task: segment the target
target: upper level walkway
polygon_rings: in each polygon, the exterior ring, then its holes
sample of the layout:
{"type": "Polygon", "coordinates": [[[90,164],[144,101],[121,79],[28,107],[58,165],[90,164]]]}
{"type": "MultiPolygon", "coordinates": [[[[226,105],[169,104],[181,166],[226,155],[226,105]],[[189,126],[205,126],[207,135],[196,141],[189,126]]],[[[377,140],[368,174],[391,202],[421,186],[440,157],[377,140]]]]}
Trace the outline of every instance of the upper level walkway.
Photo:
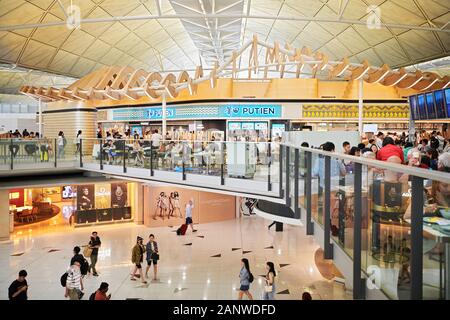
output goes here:
{"type": "Polygon", "coordinates": [[[63,172],[73,170],[82,170],[125,178],[137,179],[143,182],[154,181],[218,190],[234,192],[277,199],[280,195],[279,180],[279,144],[242,142],[187,142],[161,141],[158,146],[153,146],[151,140],[141,140],[136,143],[132,140],[83,139],[80,145],[81,152],[75,147],[58,147],[58,139],[23,140],[15,139],[5,139],[0,141],[0,176],[7,176],[41,174],[47,172],[63,172]]]}

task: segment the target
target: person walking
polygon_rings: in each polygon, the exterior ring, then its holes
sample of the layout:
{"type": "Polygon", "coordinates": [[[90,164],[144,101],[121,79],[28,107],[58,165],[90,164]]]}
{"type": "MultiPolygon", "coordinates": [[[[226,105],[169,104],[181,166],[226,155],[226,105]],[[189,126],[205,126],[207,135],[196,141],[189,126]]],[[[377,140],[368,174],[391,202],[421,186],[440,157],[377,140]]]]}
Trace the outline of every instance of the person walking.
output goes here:
{"type": "Polygon", "coordinates": [[[57,157],[59,158],[63,158],[64,156],[64,150],[67,143],[67,141],[64,135],[63,131],[59,131],[57,141],[57,157]]]}
{"type": "Polygon", "coordinates": [[[188,226],[190,225],[192,232],[197,232],[197,230],[193,229],[192,211],[192,210],[194,207],[193,200],[191,199],[186,205],[186,225],[188,226]]]}
{"type": "Polygon", "coordinates": [[[248,259],[244,258],[242,259],[241,260],[241,269],[239,274],[240,282],[240,287],[238,296],[238,300],[242,300],[244,293],[248,298],[249,300],[253,300],[253,297],[249,290],[250,288],[250,284],[253,280],[253,275],[251,274],[248,259]]]}
{"type": "Polygon", "coordinates": [[[110,300],[111,298],[111,294],[108,294],[107,296],[107,292],[109,289],[109,284],[105,282],[102,282],[100,285],[99,289],[94,293],[93,294],[93,299],[89,299],[92,300],[110,300]]]}
{"type": "Polygon", "coordinates": [[[89,267],[89,272],[93,271],[93,276],[99,276],[95,267],[98,259],[98,251],[101,245],[101,241],[96,231],[93,231],[89,242],[89,246],[92,250],[91,257],[90,255],[91,264],[89,267]]]}
{"type": "Polygon", "coordinates": [[[28,273],[24,270],[20,270],[18,276],[18,278],[12,282],[8,289],[8,296],[9,300],[14,301],[19,301],[28,300],[27,292],[28,288],[28,284],[26,280],[27,274],[28,273]]]}
{"type": "Polygon", "coordinates": [[[81,146],[82,134],[82,130],[78,130],[78,131],[75,141],[76,147],[75,156],[79,154],[80,152],[81,154],[81,146]]]}
{"type": "Polygon", "coordinates": [[[71,265],[67,271],[67,277],[65,289],[65,298],[69,297],[70,300],[79,300],[82,298],[84,289],[81,272],[80,268],[81,264],[76,260],[73,265],[71,265]]]}
{"type": "Polygon", "coordinates": [[[263,298],[263,300],[275,300],[275,291],[276,289],[275,284],[275,280],[276,274],[273,262],[267,262],[266,264],[266,268],[267,272],[266,277],[266,283],[263,298]]]}
{"type": "Polygon", "coordinates": [[[131,275],[131,279],[129,280],[135,281],[136,279],[136,272],[139,271],[139,275],[141,279],[142,283],[146,284],[148,282],[146,282],[143,274],[142,269],[143,256],[145,252],[145,248],[143,245],[143,238],[139,236],[138,235],[136,245],[133,247],[132,252],[132,262],[135,266],[133,271],[131,275]]]}
{"type": "Polygon", "coordinates": [[[154,241],[155,238],[153,234],[150,234],[148,243],[146,245],[146,256],[147,264],[145,276],[148,278],[148,272],[150,268],[153,262],[153,266],[154,274],[153,280],[157,280],[157,263],[159,259],[159,256],[158,245],[156,241],[154,241]]]}
{"type": "Polygon", "coordinates": [[[85,259],[84,257],[80,252],[81,250],[79,246],[75,246],[73,250],[74,255],[71,259],[70,265],[73,265],[75,261],[79,262],[81,267],[81,265],[85,259]]]}

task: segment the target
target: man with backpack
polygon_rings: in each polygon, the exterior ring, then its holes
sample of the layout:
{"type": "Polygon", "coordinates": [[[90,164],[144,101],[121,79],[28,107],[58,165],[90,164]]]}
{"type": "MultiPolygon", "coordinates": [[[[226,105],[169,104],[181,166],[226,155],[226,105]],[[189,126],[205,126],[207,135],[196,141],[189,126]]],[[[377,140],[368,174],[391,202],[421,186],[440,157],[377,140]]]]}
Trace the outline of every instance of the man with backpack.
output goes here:
{"type": "MultiPolygon", "coordinates": [[[[66,273],[67,274],[65,284],[65,298],[69,297],[70,300],[80,300],[84,294],[82,291],[84,289],[80,267],[80,263],[76,260],[73,265],[69,267],[66,273]]],[[[62,283],[63,285],[63,278],[62,283]]]]}
{"type": "Polygon", "coordinates": [[[71,266],[74,265],[74,262],[79,262],[80,266],[80,271],[83,278],[88,272],[89,268],[89,264],[85,257],[81,254],[80,253],[81,249],[77,246],[73,248],[74,255],[71,260],[70,264],[71,266]]]}

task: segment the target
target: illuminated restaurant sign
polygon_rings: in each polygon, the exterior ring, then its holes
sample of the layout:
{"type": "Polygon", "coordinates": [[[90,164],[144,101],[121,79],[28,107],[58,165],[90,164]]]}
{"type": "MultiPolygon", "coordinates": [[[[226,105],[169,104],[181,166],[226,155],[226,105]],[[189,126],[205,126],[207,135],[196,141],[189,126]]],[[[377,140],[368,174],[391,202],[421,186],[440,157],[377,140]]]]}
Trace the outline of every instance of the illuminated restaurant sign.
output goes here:
{"type": "MultiPolygon", "coordinates": [[[[232,118],[239,119],[281,118],[282,114],[282,106],[270,104],[228,104],[224,105],[200,105],[188,106],[184,105],[166,108],[166,119],[197,119],[202,118],[215,119],[219,118],[226,119],[232,118]]],[[[139,108],[128,108],[113,110],[113,120],[117,121],[146,120],[158,120],[162,119],[162,107],[141,107],[139,108]]]]}

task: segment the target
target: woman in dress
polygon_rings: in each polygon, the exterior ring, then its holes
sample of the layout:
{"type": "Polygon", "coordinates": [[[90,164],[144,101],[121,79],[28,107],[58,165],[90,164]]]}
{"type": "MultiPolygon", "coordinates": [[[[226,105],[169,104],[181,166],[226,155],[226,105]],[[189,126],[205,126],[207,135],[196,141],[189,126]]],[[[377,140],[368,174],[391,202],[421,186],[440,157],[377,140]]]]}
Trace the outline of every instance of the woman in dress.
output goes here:
{"type": "MultiPolygon", "coordinates": [[[[163,203],[163,216],[162,214],[163,221],[166,214],[166,212],[168,216],[168,210],[170,206],[169,199],[169,197],[164,193],[162,201],[163,203]]],[[[168,217],[169,219],[169,216],[168,217]]]]}
{"type": "Polygon", "coordinates": [[[158,211],[159,209],[159,216],[162,217],[162,213],[164,205],[163,200],[165,193],[163,192],[162,191],[157,199],[156,208],[153,218],[155,221],[157,216],[158,211]]]}
{"type": "Polygon", "coordinates": [[[177,191],[173,192],[173,200],[172,198],[173,208],[174,208],[173,211],[175,211],[175,217],[176,215],[176,211],[178,211],[179,215],[180,218],[184,218],[183,217],[181,210],[180,201],[179,195],[177,191]]]}
{"type": "Polygon", "coordinates": [[[168,217],[171,218],[169,217],[173,216],[174,207],[173,204],[173,199],[174,197],[173,192],[171,192],[168,201],[169,199],[169,208],[168,217]]]}

